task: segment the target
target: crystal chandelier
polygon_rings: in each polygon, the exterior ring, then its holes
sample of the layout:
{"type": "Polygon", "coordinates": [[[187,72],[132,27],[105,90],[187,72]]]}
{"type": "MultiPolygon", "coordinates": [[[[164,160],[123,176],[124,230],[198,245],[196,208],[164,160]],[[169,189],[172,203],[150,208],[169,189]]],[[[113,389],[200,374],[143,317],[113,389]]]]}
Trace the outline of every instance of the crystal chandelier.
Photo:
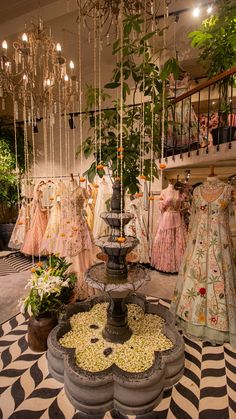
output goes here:
{"type": "Polygon", "coordinates": [[[157,5],[155,0],[77,0],[79,11],[79,15],[78,19],[82,19],[85,27],[86,25],[90,30],[90,18],[97,18],[101,19],[101,26],[106,27],[105,34],[109,33],[111,26],[117,22],[120,13],[121,7],[122,2],[122,6],[124,15],[131,15],[144,14],[148,19],[152,19],[155,14],[157,5]]]}
{"type": "Polygon", "coordinates": [[[62,54],[61,45],[53,40],[48,29],[44,27],[42,19],[39,19],[37,23],[32,22],[19,39],[13,42],[13,52],[10,56],[10,49],[5,39],[2,43],[0,59],[0,100],[2,103],[2,109],[5,110],[5,100],[9,97],[13,99],[15,118],[18,119],[18,112],[21,104],[27,111],[29,120],[35,118],[39,118],[44,107],[48,108],[55,105],[59,99],[58,92],[60,88],[63,96],[63,103],[67,103],[72,95],[78,90],[77,83],[74,73],[74,63],[70,60],[69,67],[70,76],[67,74],[66,61],[62,54]]]}

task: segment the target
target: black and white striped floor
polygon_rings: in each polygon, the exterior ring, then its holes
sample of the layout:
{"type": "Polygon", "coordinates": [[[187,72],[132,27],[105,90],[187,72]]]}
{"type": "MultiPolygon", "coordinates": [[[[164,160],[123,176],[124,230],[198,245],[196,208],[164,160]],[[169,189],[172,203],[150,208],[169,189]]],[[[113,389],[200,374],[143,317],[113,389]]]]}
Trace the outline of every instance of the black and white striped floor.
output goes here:
{"type": "Polygon", "coordinates": [[[0,258],[0,276],[5,276],[7,275],[25,271],[29,270],[33,265],[32,259],[29,257],[24,256],[24,255],[19,252],[14,252],[4,257],[0,258]]]}
{"type": "MultiPolygon", "coordinates": [[[[66,397],[62,385],[51,377],[48,371],[45,353],[35,354],[28,348],[27,339],[27,321],[23,315],[19,314],[0,326],[0,349],[1,353],[0,364],[0,397],[1,419],[81,419],[85,416],[74,409],[66,397]]],[[[214,346],[206,343],[194,342],[185,337],[186,351],[185,372],[183,377],[175,387],[165,392],[164,397],[159,405],[146,419],[236,419],[236,350],[233,350],[229,344],[214,346]]],[[[121,415],[114,410],[96,419],[128,419],[128,416],[121,415]]],[[[142,416],[129,416],[133,419],[142,419],[142,416]]],[[[167,305],[164,301],[160,300],[160,304],[167,305]]]]}

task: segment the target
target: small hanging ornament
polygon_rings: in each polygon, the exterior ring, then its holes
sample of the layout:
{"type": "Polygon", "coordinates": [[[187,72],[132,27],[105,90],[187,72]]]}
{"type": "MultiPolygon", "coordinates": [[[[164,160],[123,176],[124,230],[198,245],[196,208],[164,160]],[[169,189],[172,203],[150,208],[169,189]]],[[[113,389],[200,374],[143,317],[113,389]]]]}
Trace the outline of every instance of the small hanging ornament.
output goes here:
{"type": "Polygon", "coordinates": [[[96,166],[97,170],[101,170],[105,168],[104,167],[102,164],[99,164],[96,166]]]}
{"type": "Polygon", "coordinates": [[[146,176],[145,175],[141,175],[138,177],[142,180],[146,180],[146,176]]]}
{"type": "Polygon", "coordinates": [[[162,163],[160,164],[159,165],[159,169],[162,170],[163,170],[167,167],[166,164],[162,163]]]}

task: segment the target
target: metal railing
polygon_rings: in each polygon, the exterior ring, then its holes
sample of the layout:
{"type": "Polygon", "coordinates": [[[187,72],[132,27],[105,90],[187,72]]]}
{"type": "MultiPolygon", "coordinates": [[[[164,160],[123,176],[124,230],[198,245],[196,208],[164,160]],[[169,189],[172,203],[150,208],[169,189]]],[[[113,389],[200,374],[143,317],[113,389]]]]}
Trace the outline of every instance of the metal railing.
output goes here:
{"type": "Polygon", "coordinates": [[[222,143],[228,143],[228,147],[231,148],[231,142],[236,139],[236,66],[231,69],[213,78],[200,84],[188,91],[185,78],[168,87],[173,98],[169,100],[169,105],[166,112],[165,125],[165,132],[164,155],[166,159],[171,156],[173,157],[179,154],[181,158],[184,153],[188,153],[189,157],[193,151],[199,154],[199,150],[203,147],[208,154],[210,148],[216,146],[218,152],[222,143]]]}

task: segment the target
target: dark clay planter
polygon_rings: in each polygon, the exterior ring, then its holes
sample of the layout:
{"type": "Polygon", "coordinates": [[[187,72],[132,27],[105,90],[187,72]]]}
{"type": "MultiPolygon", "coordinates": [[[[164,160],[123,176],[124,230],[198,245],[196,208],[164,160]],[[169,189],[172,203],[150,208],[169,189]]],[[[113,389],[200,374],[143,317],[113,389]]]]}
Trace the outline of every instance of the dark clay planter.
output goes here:
{"type": "Polygon", "coordinates": [[[46,313],[36,317],[30,317],[28,323],[28,344],[31,350],[37,352],[41,352],[47,350],[47,340],[48,336],[51,331],[57,324],[57,318],[55,314],[50,313],[46,313]]]}

